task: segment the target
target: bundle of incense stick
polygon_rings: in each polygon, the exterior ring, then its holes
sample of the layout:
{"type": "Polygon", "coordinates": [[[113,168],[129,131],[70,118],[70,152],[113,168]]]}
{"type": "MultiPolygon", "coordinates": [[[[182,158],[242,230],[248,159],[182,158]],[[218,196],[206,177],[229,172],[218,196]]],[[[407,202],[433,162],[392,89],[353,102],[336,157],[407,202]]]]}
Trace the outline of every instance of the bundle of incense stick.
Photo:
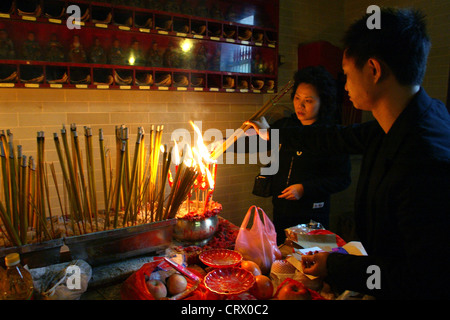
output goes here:
{"type": "MultiPolygon", "coordinates": [[[[69,147],[69,139],[64,125],[61,130],[61,136],[63,144],[62,149],[59,139],[58,134],[54,132],[54,140],[63,177],[63,185],[69,199],[69,207],[67,211],[73,226],[74,233],[76,227],[79,234],[87,233],[87,228],[86,223],[89,222],[92,230],[92,219],[91,215],[92,197],[90,197],[87,188],[82,164],[81,153],[78,138],[78,134],[76,126],[72,123],[70,130],[70,140],[72,148],[69,147]]],[[[58,194],[59,191],[56,179],[56,175],[53,176],[58,194]]]]}
{"type": "MultiPolygon", "coordinates": [[[[69,199],[69,207],[66,211],[62,206],[62,203],[60,202],[62,212],[69,216],[72,224],[72,229],[78,228],[79,234],[84,233],[81,224],[84,220],[82,216],[81,201],[79,195],[79,191],[77,187],[77,182],[73,170],[73,166],[70,155],[70,151],[68,148],[68,143],[65,126],[61,130],[61,136],[63,141],[64,155],[59,138],[57,133],[54,133],[54,140],[59,161],[62,170],[63,182],[69,199]]],[[[56,175],[52,175],[57,187],[56,175]]],[[[59,193],[58,186],[55,190],[59,193]]]]}
{"type": "Polygon", "coordinates": [[[35,240],[39,241],[53,239],[55,235],[51,210],[49,208],[49,199],[48,184],[44,159],[44,155],[45,137],[43,132],[38,132],[37,137],[37,146],[38,164],[36,169],[33,157],[29,157],[27,162],[27,156],[22,154],[22,145],[17,145],[17,154],[14,148],[13,135],[8,129],[6,136],[3,130],[0,133],[1,177],[0,189],[4,189],[0,193],[0,216],[2,223],[1,230],[9,243],[15,246],[23,245],[32,242],[28,237],[28,232],[31,227],[35,230],[35,240]],[[51,227],[49,228],[47,224],[47,211],[50,219],[51,227]]]}
{"type": "MultiPolygon", "coordinates": [[[[292,80],[287,83],[277,95],[273,97],[268,101],[254,114],[246,121],[252,121],[257,120],[267,113],[274,105],[277,102],[292,88],[293,84],[292,80]]],[[[246,124],[244,122],[239,129],[234,132],[223,144],[216,147],[211,154],[211,159],[216,159],[228,149],[238,139],[252,126],[246,124]]]]}
{"type": "Polygon", "coordinates": [[[138,212],[140,211],[143,200],[140,191],[143,190],[142,180],[142,176],[141,174],[144,163],[142,162],[143,158],[142,156],[144,148],[143,147],[144,132],[143,128],[138,128],[138,132],[135,147],[133,161],[130,176],[129,175],[128,190],[125,199],[124,215],[122,225],[126,225],[128,221],[135,223],[136,221],[138,212]]]}
{"type": "MultiPolygon", "coordinates": [[[[159,148],[161,140],[162,126],[158,128],[156,134],[152,133],[154,139],[150,146],[153,151],[149,154],[150,159],[146,159],[146,149],[144,143],[144,129],[139,126],[134,151],[134,156],[130,158],[129,129],[125,125],[117,126],[115,131],[116,159],[115,170],[112,165],[111,152],[105,148],[103,130],[99,128],[99,141],[103,191],[104,209],[105,214],[103,227],[101,228],[98,219],[98,208],[95,183],[92,138],[92,131],[89,127],[85,127],[86,169],[83,164],[76,126],[71,124],[71,135],[72,155],[67,138],[64,126],[62,132],[65,153],[62,152],[57,134],[55,134],[55,143],[62,170],[64,188],[69,196],[69,210],[64,210],[61,204],[61,211],[69,216],[74,230],[81,234],[102,229],[116,228],[131,225],[138,224],[138,213],[142,212],[149,198],[157,198],[153,195],[160,190],[159,185],[156,181],[158,169],[159,148]],[[153,190],[149,190],[151,183],[153,190]]],[[[156,215],[152,212],[147,220],[153,220],[156,215]]],[[[54,175],[55,186],[57,186],[56,175],[54,175]]],[[[57,187],[58,198],[60,193],[57,187]]]]}
{"type": "MultiPolygon", "coordinates": [[[[113,190],[110,186],[110,190],[114,192],[108,194],[104,194],[104,199],[111,199],[112,203],[105,205],[106,219],[105,229],[109,224],[109,218],[110,208],[114,210],[113,228],[130,225],[134,225],[138,223],[138,214],[140,213],[145,202],[145,194],[144,190],[148,187],[150,179],[144,173],[145,165],[145,148],[144,141],[145,133],[142,127],[138,128],[133,157],[130,160],[129,143],[128,145],[129,133],[128,128],[124,126],[116,127],[116,151],[117,155],[116,164],[116,177],[113,190]],[[121,224],[119,226],[119,212],[123,213],[121,224]]],[[[102,136],[100,141],[102,157],[105,157],[102,136]]],[[[104,173],[104,193],[107,189],[106,174],[104,173]]],[[[107,172],[105,166],[106,161],[102,160],[102,172],[107,172]]],[[[112,177],[110,180],[112,185],[112,177]]]]}
{"type": "Polygon", "coordinates": [[[164,215],[164,219],[174,218],[183,202],[185,201],[191,191],[192,187],[200,172],[197,165],[194,165],[192,159],[186,159],[188,152],[186,144],[182,156],[181,161],[176,171],[171,190],[166,206],[164,215]],[[188,161],[191,161],[191,164],[187,164],[188,161]]]}
{"type": "Polygon", "coordinates": [[[159,165],[159,159],[161,150],[161,141],[164,128],[163,126],[156,126],[156,131],[153,125],[150,131],[149,154],[149,160],[147,165],[149,178],[148,197],[148,202],[150,205],[150,217],[151,221],[155,221],[155,211],[157,207],[156,201],[160,192],[164,192],[158,187],[158,183],[161,181],[162,177],[158,177],[159,165]]]}
{"type": "Polygon", "coordinates": [[[115,128],[116,164],[113,168],[111,151],[105,147],[103,130],[99,129],[99,139],[104,208],[104,218],[97,215],[101,212],[97,204],[92,128],[84,127],[84,149],[83,151],[76,124],[71,124],[69,131],[63,125],[60,138],[56,132],[53,136],[61,171],[62,181],[59,185],[54,162],[48,165],[45,161],[45,143],[44,132],[38,132],[36,166],[32,157],[22,156],[22,148],[18,146],[17,158],[13,148],[13,135],[8,132],[9,142],[2,130],[0,134],[1,175],[0,204],[0,217],[3,223],[0,227],[10,243],[14,245],[27,244],[27,229],[35,228],[38,241],[55,238],[61,227],[53,225],[54,217],[50,200],[47,166],[49,166],[56,190],[57,197],[66,234],[73,235],[169,219],[174,217],[191,190],[200,172],[199,167],[190,156],[187,144],[183,152],[182,160],[177,167],[175,181],[166,195],[167,179],[172,160],[172,149],[161,145],[163,126],[151,127],[150,140],[146,148],[144,130],[140,127],[138,131],[133,156],[130,156],[129,129],[123,125],[115,128]]]}

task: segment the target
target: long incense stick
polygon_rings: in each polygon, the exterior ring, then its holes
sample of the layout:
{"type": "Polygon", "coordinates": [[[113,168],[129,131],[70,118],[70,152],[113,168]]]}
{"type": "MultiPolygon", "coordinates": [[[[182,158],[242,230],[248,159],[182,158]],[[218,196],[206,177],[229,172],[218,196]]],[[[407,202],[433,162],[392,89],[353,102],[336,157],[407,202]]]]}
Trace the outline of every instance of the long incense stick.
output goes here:
{"type": "MultiPolygon", "coordinates": [[[[67,162],[69,166],[66,165],[62,151],[57,133],[54,133],[54,140],[57,152],[60,165],[62,170],[63,180],[63,185],[66,187],[70,205],[69,206],[69,214],[72,224],[72,229],[75,233],[74,223],[76,220],[79,233],[82,234],[83,232],[80,226],[80,215],[81,215],[78,203],[79,203],[77,196],[77,191],[73,190],[73,186],[71,182],[72,177],[69,177],[69,168],[68,168],[71,164],[70,157],[66,157],[67,162]]],[[[61,130],[63,137],[65,136],[65,130],[64,128],[61,130]]]]}
{"type": "MultiPolygon", "coordinates": [[[[158,202],[157,213],[156,211],[157,220],[162,220],[163,218],[163,212],[164,200],[165,188],[167,179],[163,178],[162,184],[159,191],[159,195],[157,200],[158,202]]],[[[166,178],[170,168],[172,153],[172,147],[168,153],[167,154],[166,146],[165,149],[163,157],[163,163],[162,176],[166,178]]]]}
{"type": "Polygon", "coordinates": [[[90,201],[91,205],[91,210],[93,214],[95,222],[96,229],[98,232],[98,222],[97,209],[98,211],[97,203],[96,188],[94,172],[94,167],[92,139],[92,131],[90,127],[85,127],[85,137],[86,159],[87,170],[88,176],[90,201]]]}
{"type": "Polygon", "coordinates": [[[78,188],[77,187],[77,181],[74,170],[74,166],[71,160],[70,150],[69,149],[66,130],[64,126],[62,127],[61,134],[67,163],[68,173],[70,180],[70,191],[73,192],[73,196],[75,207],[74,207],[77,219],[80,222],[85,232],[82,209],[81,201],[78,188]]]}
{"type": "Polygon", "coordinates": [[[124,157],[126,149],[126,141],[122,141],[122,145],[120,151],[120,155],[118,161],[119,162],[118,173],[116,184],[116,201],[114,209],[115,211],[114,221],[113,224],[114,228],[117,228],[118,224],[118,216],[120,209],[120,193],[122,182],[124,167],[124,157]]]}
{"type": "Polygon", "coordinates": [[[109,204],[108,189],[107,185],[106,166],[106,151],[104,145],[103,129],[99,129],[99,139],[100,153],[102,172],[102,177],[103,187],[104,199],[105,215],[109,208],[109,204]]]}
{"type": "Polygon", "coordinates": [[[83,219],[87,220],[90,224],[92,231],[92,217],[89,198],[87,195],[87,190],[84,172],[83,164],[81,156],[81,152],[78,137],[78,133],[75,124],[71,124],[71,129],[74,149],[78,166],[78,170],[81,183],[81,193],[83,206],[83,210],[81,211],[83,215],[83,219]],[[87,219],[85,218],[87,214],[87,219]]]}
{"type": "MultiPolygon", "coordinates": [[[[222,154],[238,139],[252,126],[246,124],[244,122],[239,129],[234,132],[230,137],[228,137],[224,143],[215,148],[211,154],[211,158],[215,160],[222,154]]],[[[293,85],[292,81],[289,81],[285,86],[276,96],[272,98],[268,101],[255,113],[250,117],[247,121],[257,120],[269,111],[274,105],[277,102],[291,89],[293,85]]]]}
{"type": "Polygon", "coordinates": [[[133,165],[129,185],[131,189],[129,191],[127,195],[124,214],[123,221],[123,226],[125,226],[128,218],[128,213],[129,213],[132,200],[134,193],[134,189],[136,184],[137,170],[138,162],[139,158],[140,146],[142,138],[142,134],[139,130],[137,137],[133,161],[133,165]]]}
{"type": "MultiPolygon", "coordinates": [[[[54,165],[53,161],[50,165],[52,176],[57,194],[58,200],[60,207],[63,220],[64,227],[67,233],[66,216],[67,214],[64,209],[61,198],[59,190],[57,178],[54,166],[54,165]]],[[[72,226],[72,230],[74,230],[74,221],[75,220],[71,219],[72,226]]]]}
{"type": "Polygon", "coordinates": [[[21,170],[21,181],[20,190],[21,190],[19,195],[20,199],[19,207],[20,221],[20,230],[22,241],[22,243],[26,243],[27,239],[28,219],[26,210],[27,202],[27,195],[26,191],[27,187],[26,183],[27,181],[27,157],[22,155],[21,170]]]}

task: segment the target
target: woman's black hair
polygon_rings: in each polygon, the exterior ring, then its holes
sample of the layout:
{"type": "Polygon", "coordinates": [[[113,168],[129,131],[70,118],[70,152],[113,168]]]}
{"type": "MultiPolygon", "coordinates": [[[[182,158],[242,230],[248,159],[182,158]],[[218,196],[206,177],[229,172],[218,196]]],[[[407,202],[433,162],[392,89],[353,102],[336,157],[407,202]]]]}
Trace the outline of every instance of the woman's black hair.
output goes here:
{"type": "Polygon", "coordinates": [[[291,98],[293,101],[298,86],[302,83],[306,83],[315,87],[320,99],[320,105],[318,117],[318,120],[325,120],[329,121],[334,119],[334,113],[336,109],[336,82],[332,75],[322,66],[308,66],[297,71],[294,75],[294,83],[291,98]]]}
{"type": "Polygon", "coordinates": [[[352,24],[347,31],[343,40],[344,44],[345,56],[354,59],[356,66],[361,69],[365,64],[369,58],[377,58],[383,61],[393,73],[400,84],[405,85],[421,85],[426,69],[427,59],[431,44],[426,29],[425,16],[421,12],[414,9],[410,9],[380,8],[380,29],[367,27],[367,20],[370,16],[369,13],[352,24]]]}

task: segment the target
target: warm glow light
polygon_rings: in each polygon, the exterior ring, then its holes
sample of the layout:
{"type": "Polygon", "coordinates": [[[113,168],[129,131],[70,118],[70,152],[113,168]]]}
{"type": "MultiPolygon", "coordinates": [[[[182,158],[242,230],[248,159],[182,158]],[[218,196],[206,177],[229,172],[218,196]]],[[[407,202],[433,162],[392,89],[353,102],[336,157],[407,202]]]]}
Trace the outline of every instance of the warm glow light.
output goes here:
{"type": "Polygon", "coordinates": [[[183,52],[188,52],[190,51],[192,47],[192,43],[190,39],[185,39],[185,40],[181,42],[181,48],[183,52]]]}
{"type": "Polygon", "coordinates": [[[195,160],[194,160],[198,165],[202,174],[205,174],[205,167],[203,163],[201,155],[195,146],[194,148],[193,146],[192,151],[194,155],[194,159],[197,159],[195,160]]]}
{"type": "MultiPolygon", "coordinates": [[[[197,126],[191,121],[190,122],[198,136],[195,147],[189,147],[189,145],[185,144],[183,151],[182,157],[180,157],[178,145],[177,141],[174,138],[173,159],[172,159],[177,167],[182,161],[187,167],[196,167],[200,170],[201,174],[201,190],[206,190],[206,180],[207,180],[209,192],[211,193],[211,197],[215,186],[215,178],[211,172],[209,167],[212,166],[212,169],[215,173],[215,168],[217,161],[211,158],[208,149],[205,145],[203,141],[201,132],[197,126]]],[[[169,175],[169,180],[171,179],[169,175]]]]}
{"type": "Polygon", "coordinates": [[[134,65],[135,61],[135,57],[134,56],[130,56],[129,60],[129,64],[132,65],[134,65]]]}
{"type": "Polygon", "coordinates": [[[174,164],[178,166],[180,163],[181,162],[180,159],[179,151],[177,142],[174,139],[174,149],[173,154],[174,156],[173,160],[174,164]]]}
{"type": "Polygon", "coordinates": [[[198,127],[191,121],[190,122],[190,123],[193,128],[196,132],[198,137],[197,141],[197,145],[198,151],[202,159],[203,159],[208,163],[213,163],[217,161],[215,160],[210,157],[210,153],[208,150],[208,149],[204,143],[201,132],[200,131],[198,127]]]}
{"type": "Polygon", "coordinates": [[[191,148],[188,148],[186,144],[184,150],[186,154],[184,156],[184,162],[187,166],[192,167],[190,166],[195,166],[195,161],[192,152],[191,148]]]}
{"type": "Polygon", "coordinates": [[[215,185],[214,185],[215,183],[210,171],[206,166],[206,173],[209,185],[209,187],[211,190],[214,189],[215,185]]]}
{"type": "Polygon", "coordinates": [[[207,164],[215,163],[218,161],[211,158],[210,153],[208,149],[204,143],[200,129],[191,121],[189,122],[197,134],[198,138],[197,139],[196,146],[192,148],[192,152],[194,153],[194,157],[193,157],[196,161],[201,171],[202,175],[206,175],[209,185],[209,189],[213,190],[215,183],[211,173],[209,169],[207,164]]]}

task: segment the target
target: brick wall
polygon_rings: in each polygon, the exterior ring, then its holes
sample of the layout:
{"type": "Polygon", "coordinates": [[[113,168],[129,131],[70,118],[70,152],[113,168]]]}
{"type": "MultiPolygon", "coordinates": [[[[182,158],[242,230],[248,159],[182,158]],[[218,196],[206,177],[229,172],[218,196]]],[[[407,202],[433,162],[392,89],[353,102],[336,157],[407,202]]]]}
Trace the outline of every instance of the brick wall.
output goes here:
{"type": "MultiPolygon", "coordinates": [[[[340,46],[340,38],[342,35],[345,27],[343,14],[344,2],[340,1],[318,0],[314,1],[308,0],[280,0],[280,12],[279,39],[280,43],[279,50],[279,54],[283,56],[284,64],[279,67],[279,79],[280,83],[285,83],[292,79],[294,73],[297,69],[298,61],[298,56],[297,52],[299,44],[322,40],[328,41],[336,46],[340,46]]],[[[285,105],[291,105],[288,96],[283,101],[285,105]]]]}
{"type": "MultiPolygon", "coordinates": [[[[98,179],[97,186],[101,186],[101,169],[98,142],[98,129],[102,128],[105,135],[105,145],[115,151],[114,138],[115,126],[123,124],[130,128],[130,141],[133,148],[138,127],[142,126],[148,134],[152,124],[164,126],[163,143],[171,144],[171,134],[175,129],[184,128],[193,134],[189,121],[202,121],[202,131],[215,127],[225,133],[225,129],[236,129],[263,105],[263,95],[247,94],[154,92],[69,89],[0,89],[0,129],[10,129],[14,136],[14,145],[22,145],[24,155],[36,157],[36,139],[38,131],[44,131],[46,139],[45,146],[45,161],[59,163],[53,139],[53,132],[60,134],[63,123],[68,130],[71,123],[76,123],[80,137],[84,134],[83,126],[91,126],[94,136],[93,140],[96,174],[98,179]]],[[[250,205],[257,204],[269,210],[268,201],[250,195],[254,177],[257,173],[259,166],[254,164],[223,164],[218,167],[217,185],[213,199],[223,204],[223,216],[239,224],[250,205]]],[[[54,214],[59,212],[58,200],[51,176],[49,176],[51,198],[54,214]]],[[[103,197],[102,188],[98,188],[98,200],[101,209],[103,197]]],[[[84,150],[84,137],[80,142],[82,150],[84,150]]],[[[57,173],[62,170],[56,165],[57,173]]]]}

